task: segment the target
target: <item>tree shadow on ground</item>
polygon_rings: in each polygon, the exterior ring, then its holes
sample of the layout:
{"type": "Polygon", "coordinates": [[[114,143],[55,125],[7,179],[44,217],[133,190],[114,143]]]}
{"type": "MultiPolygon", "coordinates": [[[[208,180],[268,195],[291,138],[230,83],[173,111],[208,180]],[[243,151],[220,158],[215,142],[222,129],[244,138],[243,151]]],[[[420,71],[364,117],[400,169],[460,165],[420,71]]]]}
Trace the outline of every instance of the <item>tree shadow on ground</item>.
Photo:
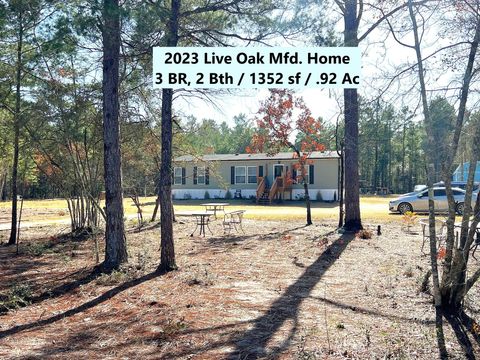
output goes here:
{"type": "Polygon", "coordinates": [[[467,359],[476,359],[474,351],[472,342],[470,340],[468,333],[471,332],[477,342],[479,341],[478,335],[475,334],[475,331],[472,331],[474,321],[468,315],[463,312],[457,314],[453,314],[449,312],[445,312],[443,315],[448,322],[452,328],[454,332],[458,342],[462,348],[464,354],[467,359]]]}
{"type": "MultiPolygon", "coordinates": [[[[95,351],[95,355],[99,358],[111,356],[113,354],[121,355],[125,358],[139,358],[139,355],[135,353],[135,346],[139,344],[153,344],[155,349],[147,356],[145,352],[142,353],[142,358],[163,359],[168,359],[173,358],[159,355],[159,352],[163,346],[169,346],[173,343],[177,343],[179,336],[188,336],[190,339],[196,335],[207,334],[217,331],[231,331],[240,326],[247,325],[252,321],[241,321],[223,325],[197,329],[190,329],[174,331],[163,331],[153,334],[147,331],[147,336],[143,336],[142,327],[139,323],[138,317],[135,316],[127,321],[120,319],[114,323],[116,328],[127,329],[133,329],[133,333],[141,334],[116,343],[99,347],[98,342],[98,338],[111,337],[112,328],[108,323],[91,326],[83,324],[68,336],[56,340],[55,344],[47,343],[41,348],[35,350],[35,358],[50,358],[61,354],[65,358],[86,358],[85,355],[82,357],[74,353],[86,350],[95,351]],[[135,333],[135,325],[139,331],[135,333]]],[[[158,317],[157,322],[153,322],[153,327],[160,327],[164,329],[169,327],[168,320],[158,317]]],[[[209,343],[216,347],[227,345],[225,342],[217,341],[218,342],[209,343]]],[[[32,359],[31,355],[27,354],[19,359],[32,359]]],[[[187,357],[192,356],[193,352],[183,354],[187,357]]]]}
{"type": "Polygon", "coordinates": [[[237,232],[232,234],[233,233],[226,233],[221,236],[210,237],[207,241],[209,245],[216,246],[222,246],[226,244],[232,244],[236,243],[245,242],[251,239],[257,239],[263,241],[276,240],[280,237],[284,236],[294,231],[303,229],[307,228],[307,224],[302,226],[298,226],[293,228],[280,231],[276,231],[264,234],[246,234],[237,232]]]}
{"type": "Polygon", "coordinates": [[[471,334],[479,346],[480,346],[480,324],[477,322],[470,316],[464,311],[462,311],[460,315],[461,320],[463,324],[468,330],[471,334]]]}
{"type": "Polygon", "coordinates": [[[152,272],[141,277],[131,280],[111,289],[99,296],[72,309],[63,312],[45,319],[30,323],[15,326],[7,330],[0,331],[0,339],[13,335],[20,332],[49,325],[65,318],[73,316],[96,306],[110,299],[116,295],[128,289],[136,286],[142,283],[153,279],[162,274],[158,272],[152,272]]]}
{"type": "Polygon", "coordinates": [[[475,352],[473,349],[473,345],[471,341],[471,338],[476,342],[478,347],[480,347],[480,325],[470,316],[463,310],[458,313],[445,313],[444,315],[446,319],[449,323],[454,331],[458,341],[462,348],[467,359],[475,359],[475,352]]]}
{"type": "Polygon", "coordinates": [[[17,359],[26,360],[52,358],[57,357],[73,359],[82,357],[71,355],[73,353],[87,349],[93,345],[94,345],[98,338],[99,329],[97,325],[92,327],[86,327],[70,334],[67,338],[63,337],[56,339],[54,343],[49,343],[45,346],[35,351],[35,354],[25,354],[17,359]]]}
{"type": "Polygon", "coordinates": [[[436,322],[433,320],[412,318],[395,315],[390,314],[386,314],[378,311],[369,309],[354,305],[351,305],[344,303],[320,297],[311,296],[310,298],[323,302],[327,304],[338,308],[350,310],[356,312],[363,314],[375,316],[394,321],[413,322],[420,325],[432,325],[436,322]]]}
{"type": "Polygon", "coordinates": [[[155,221],[153,222],[146,221],[148,222],[139,227],[137,226],[127,228],[125,232],[126,234],[139,233],[140,233],[160,228],[160,222],[155,221]]]}
{"type": "Polygon", "coordinates": [[[90,230],[85,229],[81,231],[62,233],[52,236],[44,236],[20,242],[18,245],[18,254],[15,246],[9,245],[0,245],[0,259],[3,263],[11,258],[41,258],[44,254],[51,253],[60,253],[72,250],[76,250],[82,244],[94,239],[100,234],[95,234],[90,230]]]}
{"type": "MultiPolygon", "coordinates": [[[[0,290],[2,290],[14,283],[25,283],[33,286],[32,290],[39,291],[36,281],[41,280],[43,285],[47,284],[51,279],[52,281],[63,280],[55,277],[45,277],[45,273],[39,272],[30,273],[31,270],[43,266],[51,269],[55,269],[55,261],[59,259],[50,256],[46,257],[43,255],[52,253],[59,254],[70,253],[77,249],[75,244],[80,240],[68,240],[65,238],[58,241],[45,238],[40,238],[34,247],[30,242],[26,246],[22,246],[19,255],[16,254],[15,248],[0,247],[0,277],[1,281],[0,290]]],[[[82,277],[85,272],[91,272],[91,269],[82,269],[68,274],[62,279],[76,277],[81,273],[82,277]]],[[[34,298],[34,301],[47,297],[45,293],[34,298]]],[[[61,289],[55,289],[48,292],[54,294],[61,289]]],[[[68,288],[63,291],[62,292],[68,291],[68,288]]],[[[61,288],[66,286],[62,284],[61,288]]]]}
{"type": "MultiPolygon", "coordinates": [[[[182,335],[194,335],[200,333],[209,333],[216,330],[223,330],[234,331],[238,327],[253,324],[254,328],[245,332],[238,332],[229,339],[210,342],[205,347],[186,350],[174,353],[172,352],[166,355],[173,358],[178,357],[187,356],[193,353],[199,353],[221,347],[235,345],[237,352],[230,354],[230,359],[270,358],[275,358],[280,355],[280,352],[288,348],[289,343],[285,342],[284,347],[275,349],[267,355],[265,350],[265,346],[261,347],[261,341],[264,345],[271,339],[274,334],[274,329],[278,329],[281,325],[279,322],[288,320],[288,315],[293,314],[288,312],[288,308],[282,306],[287,306],[293,301],[298,301],[299,299],[287,299],[282,296],[276,303],[276,307],[279,311],[276,313],[272,312],[273,305],[266,315],[256,319],[240,321],[235,323],[227,324],[205,328],[195,329],[188,329],[181,332],[182,335]],[[255,331],[265,331],[266,334],[261,339],[257,338],[255,331]],[[265,321],[271,319],[266,317],[274,315],[280,315],[271,322],[265,321]],[[282,316],[280,312],[286,312],[286,316],[282,316]],[[246,343],[247,339],[251,341],[251,344],[246,343]],[[263,353],[258,351],[263,349],[263,353]]],[[[300,299],[308,298],[324,302],[330,305],[338,308],[352,310],[363,314],[395,321],[399,321],[421,325],[432,325],[436,322],[434,320],[410,318],[392,314],[386,314],[379,311],[369,309],[323,298],[324,297],[306,296],[300,295],[300,299]]],[[[293,339],[294,333],[293,330],[288,339],[289,342],[293,339]]],[[[144,338],[143,341],[154,341],[156,338],[144,338]]]]}
{"type": "Polygon", "coordinates": [[[12,264],[11,258],[16,256],[15,254],[5,253],[1,247],[0,249],[0,283],[1,281],[0,289],[9,282],[9,277],[15,277],[15,281],[21,280],[18,277],[25,273],[42,266],[48,265],[50,263],[40,258],[34,257],[23,257],[19,262],[12,264]]]}
{"type": "Polygon", "coordinates": [[[285,291],[277,300],[273,302],[265,314],[248,322],[252,324],[249,330],[236,332],[227,339],[209,343],[203,347],[192,349],[185,349],[181,351],[172,351],[166,354],[166,358],[176,358],[189,355],[193,352],[198,353],[230,345],[234,348],[226,358],[234,360],[243,359],[274,358],[289,348],[298,328],[298,318],[300,306],[304,299],[308,298],[313,289],[319,282],[325,273],[335,262],[355,237],[351,232],[341,236],[326,248],[314,263],[307,267],[302,275],[291,285],[285,291]],[[279,345],[268,348],[268,344],[273,338],[276,333],[284,324],[291,325],[287,336],[279,345]]]}
{"type": "Polygon", "coordinates": [[[344,234],[329,246],[325,250],[314,263],[307,267],[304,273],[297,279],[295,283],[289,286],[280,298],[275,301],[264,315],[256,319],[252,328],[246,332],[238,336],[235,342],[235,350],[230,354],[229,359],[236,359],[240,358],[244,359],[271,356],[281,353],[289,347],[297,329],[298,323],[298,314],[300,306],[303,300],[309,296],[313,289],[321,279],[325,273],[335,262],[354,238],[354,234],[344,234]],[[293,321],[293,325],[287,337],[280,345],[267,349],[268,343],[283,324],[289,320],[293,321]]]}
{"type": "Polygon", "coordinates": [[[61,296],[66,293],[70,292],[81,286],[89,283],[99,277],[102,273],[100,266],[88,269],[81,269],[67,275],[68,278],[75,277],[79,276],[73,281],[68,282],[46,291],[38,295],[31,298],[30,301],[33,304],[39,303],[45,300],[55,298],[61,296]]]}

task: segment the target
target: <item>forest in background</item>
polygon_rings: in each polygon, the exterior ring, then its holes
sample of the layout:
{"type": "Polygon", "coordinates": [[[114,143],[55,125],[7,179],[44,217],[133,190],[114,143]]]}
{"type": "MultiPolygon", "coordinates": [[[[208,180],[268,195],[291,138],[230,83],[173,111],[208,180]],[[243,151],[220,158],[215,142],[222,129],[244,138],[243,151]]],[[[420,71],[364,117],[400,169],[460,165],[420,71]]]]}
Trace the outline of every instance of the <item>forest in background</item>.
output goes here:
{"type": "MultiPolygon", "coordinates": [[[[88,94],[94,97],[84,101],[80,107],[69,110],[78,112],[81,107],[82,114],[76,114],[80,119],[65,119],[59,122],[45,120],[55,116],[56,112],[65,110],[56,108],[58,100],[55,95],[28,104],[30,111],[35,111],[35,115],[31,117],[21,137],[21,162],[19,169],[22,191],[26,199],[63,197],[61,183],[72,182],[64,174],[75,174],[71,168],[78,162],[78,167],[83,170],[82,157],[87,156],[91,180],[99,183],[96,192],[103,191],[101,183],[103,163],[102,147],[94,147],[101,144],[101,95],[98,91],[88,94]],[[60,174],[55,164],[61,164],[64,168],[60,174]],[[67,128],[71,133],[65,136],[67,128]]],[[[378,100],[368,101],[362,98],[359,127],[359,164],[362,193],[374,194],[379,187],[386,187],[393,193],[405,193],[413,190],[414,185],[427,183],[424,157],[425,135],[423,125],[408,108],[397,109],[392,105],[378,100]]],[[[121,116],[123,172],[125,187],[139,194],[155,195],[160,166],[161,136],[158,115],[149,116],[141,115],[121,116]]],[[[175,119],[174,156],[189,154],[195,155],[210,154],[245,153],[258,129],[253,116],[239,115],[220,123],[210,119],[191,116],[175,119]]],[[[0,186],[3,201],[11,197],[11,166],[13,151],[8,115],[0,119],[0,154],[1,159],[0,186]]],[[[452,134],[455,117],[454,107],[444,98],[437,97],[430,104],[436,126],[435,134],[438,139],[448,138],[452,134]]],[[[327,150],[339,150],[337,134],[341,133],[343,125],[326,122],[322,120],[323,127],[319,139],[327,150]]],[[[468,129],[463,134],[456,164],[468,161],[470,133],[468,129]]],[[[440,148],[436,153],[436,182],[441,180],[441,166],[443,154],[440,148]]],[[[152,102],[161,103],[160,99],[151,98],[152,102]]],[[[298,136],[296,144],[302,140],[298,136]]]]}
{"type": "MultiPolygon", "coordinates": [[[[81,188],[95,197],[103,190],[102,111],[102,91],[98,65],[101,58],[101,28],[95,17],[101,9],[100,4],[94,5],[78,0],[68,6],[56,1],[2,1],[0,29],[3,40],[0,55],[0,198],[4,201],[12,197],[12,179],[16,177],[20,193],[27,198],[75,197],[81,188]],[[15,151],[18,159],[14,166],[15,151]],[[13,166],[18,174],[12,173],[13,166]]],[[[157,188],[161,158],[161,96],[150,88],[151,46],[165,46],[168,4],[159,1],[155,6],[129,0],[122,6],[121,21],[125,30],[120,53],[120,114],[122,165],[124,187],[140,194],[155,194],[157,188]]],[[[386,188],[392,193],[404,193],[412,190],[414,185],[426,183],[426,170],[424,157],[425,135],[417,105],[398,105],[395,100],[362,94],[359,104],[358,137],[358,167],[360,193],[375,193],[379,187],[386,188]]],[[[333,20],[320,20],[318,15],[329,13],[328,2],[320,6],[307,1],[301,9],[296,1],[280,4],[275,1],[264,1],[260,13],[253,15],[247,5],[239,13],[231,12],[228,6],[207,8],[200,15],[187,9],[183,26],[186,46],[241,44],[238,33],[262,43],[275,40],[278,35],[314,46],[331,46],[340,44],[340,37],[334,32],[333,20]],[[275,9],[296,14],[293,18],[274,16],[275,9]]],[[[217,124],[206,115],[182,116],[179,108],[175,114],[174,128],[173,155],[244,152],[257,128],[253,115],[240,114],[217,124]]],[[[430,101],[435,136],[439,148],[452,133],[456,114],[454,99],[438,96],[430,101]]],[[[323,127],[319,136],[327,150],[340,150],[344,137],[345,120],[340,110],[337,123],[322,121],[323,127]]],[[[469,159],[469,131],[463,131],[455,162],[459,164],[469,159]]],[[[202,98],[213,107],[217,96],[222,96],[222,92],[179,92],[174,96],[202,98]]],[[[441,179],[442,149],[438,148],[435,164],[436,181],[441,179]]],[[[195,5],[187,2],[182,5],[185,9],[195,5]]]]}

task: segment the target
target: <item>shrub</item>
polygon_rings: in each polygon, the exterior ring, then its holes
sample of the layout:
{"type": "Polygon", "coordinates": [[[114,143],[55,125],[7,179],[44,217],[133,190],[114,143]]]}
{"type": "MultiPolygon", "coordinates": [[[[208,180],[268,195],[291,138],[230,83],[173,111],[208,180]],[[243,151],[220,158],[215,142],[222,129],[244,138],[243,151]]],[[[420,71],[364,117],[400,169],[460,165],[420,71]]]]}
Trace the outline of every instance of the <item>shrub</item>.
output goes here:
{"type": "Polygon", "coordinates": [[[407,229],[407,233],[410,233],[410,230],[412,226],[416,224],[417,218],[417,217],[416,213],[409,211],[408,211],[403,214],[402,219],[403,224],[405,225],[407,229]]]}
{"type": "Polygon", "coordinates": [[[96,282],[97,285],[105,286],[109,286],[118,285],[132,279],[132,275],[127,272],[118,270],[114,270],[114,271],[108,274],[103,274],[97,278],[95,282],[96,282]]]}
{"type": "Polygon", "coordinates": [[[160,336],[164,339],[169,339],[180,333],[188,328],[188,324],[185,322],[184,318],[179,319],[181,320],[175,320],[169,319],[167,323],[163,328],[163,330],[160,336]]]}
{"type": "Polygon", "coordinates": [[[411,266],[410,266],[405,270],[403,275],[407,277],[412,277],[414,276],[414,272],[411,266]]]}
{"type": "Polygon", "coordinates": [[[360,230],[356,235],[358,238],[363,239],[371,239],[373,236],[373,231],[369,229],[362,229],[364,230],[360,230]]]}
{"type": "Polygon", "coordinates": [[[26,306],[30,304],[32,297],[32,290],[29,284],[23,283],[24,284],[14,283],[10,288],[6,295],[0,295],[0,314],[8,311],[11,309],[17,309],[20,307],[26,306]]]}
{"type": "Polygon", "coordinates": [[[51,245],[50,247],[48,243],[41,242],[43,243],[30,243],[25,247],[24,252],[26,255],[31,256],[35,256],[37,257],[42,256],[46,253],[52,252],[51,251],[51,245]]]}
{"type": "Polygon", "coordinates": [[[227,190],[227,192],[225,194],[225,199],[228,199],[226,200],[232,199],[232,195],[230,191],[231,190],[227,190]]]}
{"type": "Polygon", "coordinates": [[[210,195],[208,191],[205,191],[204,195],[204,199],[210,199],[210,195]]]}
{"type": "Polygon", "coordinates": [[[320,191],[318,191],[316,195],[316,200],[319,201],[323,201],[323,199],[320,191]]]}
{"type": "Polygon", "coordinates": [[[214,279],[211,274],[207,272],[207,270],[204,271],[206,272],[196,272],[191,275],[187,280],[186,278],[186,283],[190,286],[198,285],[205,286],[210,286],[214,284],[214,279]]]}
{"type": "Polygon", "coordinates": [[[189,193],[185,193],[183,198],[185,199],[183,200],[191,200],[192,198],[191,194],[189,193]]]}

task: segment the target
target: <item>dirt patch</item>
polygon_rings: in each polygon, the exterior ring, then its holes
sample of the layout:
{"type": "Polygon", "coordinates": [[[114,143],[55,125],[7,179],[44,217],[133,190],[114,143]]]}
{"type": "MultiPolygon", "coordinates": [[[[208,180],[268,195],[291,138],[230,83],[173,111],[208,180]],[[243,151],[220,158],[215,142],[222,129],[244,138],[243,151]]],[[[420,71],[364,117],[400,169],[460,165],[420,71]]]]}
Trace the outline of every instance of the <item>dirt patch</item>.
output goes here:
{"type": "MultiPolygon", "coordinates": [[[[430,359],[437,354],[431,297],[418,291],[422,276],[428,267],[428,259],[420,253],[421,235],[406,234],[396,222],[382,222],[382,235],[367,239],[335,233],[333,220],[305,228],[302,221],[281,222],[245,220],[245,233],[223,235],[220,220],[211,224],[212,235],[205,237],[189,236],[195,226],[190,222],[175,224],[177,260],[180,270],[160,276],[154,272],[159,260],[160,229],[154,228],[140,232],[130,231],[128,235],[130,262],[129,272],[100,276],[91,273],[95,263],[94,240],[73,241],[60,237],[58,227],[26,230],[19,257],[8,247],[0,247],[0,294],[6,294],[16,283],[28,284],[31,304],[0,316],[0,358],[76,358],[215,359],[280,358],[284,359],[343,358],[411,358],[430,359]],[[31,251],[40,244],[46,244],[39,251],[31,251]]],[[[454,358],[464,358],[454,334],[447,325],[446,332],[448,349],[454,358]]],[[[471,312],[478,317],[478,286],[469,297],[471,312]]],[[[474,341],[474,351],[480,354],[478,346],[474,341]]]]}

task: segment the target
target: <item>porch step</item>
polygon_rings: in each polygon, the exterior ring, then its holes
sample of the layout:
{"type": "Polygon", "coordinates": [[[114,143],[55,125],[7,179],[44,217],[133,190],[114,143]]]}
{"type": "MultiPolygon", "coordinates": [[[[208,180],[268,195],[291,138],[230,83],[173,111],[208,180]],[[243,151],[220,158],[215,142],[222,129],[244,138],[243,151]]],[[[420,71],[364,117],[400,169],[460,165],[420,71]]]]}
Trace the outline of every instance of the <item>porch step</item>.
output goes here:
{"type": "Polygon", "coordinates": [[[260,205],[270,205],[271,203],[270,198],[269,200],[269,196],[270,190],[269,189],[265,189],[262,195],[258,198],[257,199],[257,203],[260,205]]]}
{"type": "Polygon", "coordinates": [[[269,198],[259,198],[257,202],[260,205],[271,205],[271,202],[269,198]]]}

